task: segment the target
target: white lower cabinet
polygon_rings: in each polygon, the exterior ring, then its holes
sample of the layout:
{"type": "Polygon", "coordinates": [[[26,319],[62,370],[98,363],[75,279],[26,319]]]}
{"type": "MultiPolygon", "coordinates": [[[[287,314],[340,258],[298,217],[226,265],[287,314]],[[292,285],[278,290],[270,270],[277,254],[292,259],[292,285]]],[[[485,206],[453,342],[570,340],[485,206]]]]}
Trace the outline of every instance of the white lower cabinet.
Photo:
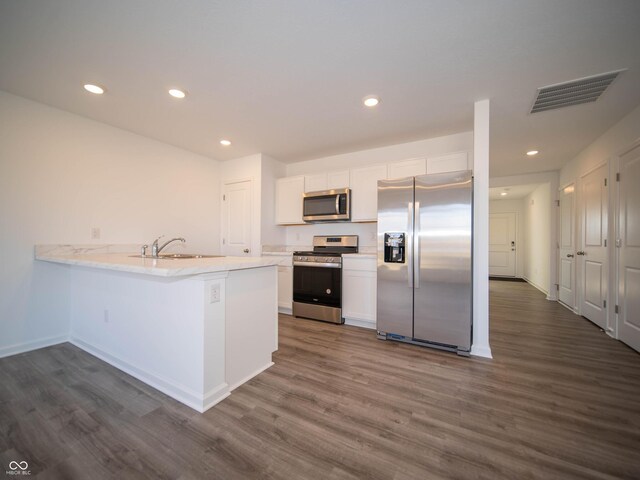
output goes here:
{"type": "Polygon", "coordinates": [[[292,310],[293,288],[293,270],[291,257],[286,257],[278,266],[278,312],[290,314],[292,310]]]}
{"type": "Polygon", "coordinates": [[[370,257],[360,257],[356,255],[343,255],[342,286],[342,314],[347,324],[374,329],[376,328],[376,315],[377,259],[370,257]]]}

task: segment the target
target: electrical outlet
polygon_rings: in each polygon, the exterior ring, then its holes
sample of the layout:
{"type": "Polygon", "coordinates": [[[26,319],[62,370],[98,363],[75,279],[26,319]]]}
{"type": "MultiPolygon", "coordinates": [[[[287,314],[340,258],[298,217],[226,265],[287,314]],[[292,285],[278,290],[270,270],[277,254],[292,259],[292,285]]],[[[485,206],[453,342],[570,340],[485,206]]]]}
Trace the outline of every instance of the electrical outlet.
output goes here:
{"type": "Polygon", "coordinates": [[[91,239],[100,239],[101,232],[99,227],[92,227],[91,230],[91,239]]]}
{"type": "Polygon", "coordinates": [[[219,283],[215,283],[210,286],[210,303],[215,303],[220,302],[220,285],[219,283]]]}
{"type": "Polygon", "coordinates": [[[104,319],[104,323],[109,323],[109,310],[107,309],[105,309],[103,319],[104,319]]]}

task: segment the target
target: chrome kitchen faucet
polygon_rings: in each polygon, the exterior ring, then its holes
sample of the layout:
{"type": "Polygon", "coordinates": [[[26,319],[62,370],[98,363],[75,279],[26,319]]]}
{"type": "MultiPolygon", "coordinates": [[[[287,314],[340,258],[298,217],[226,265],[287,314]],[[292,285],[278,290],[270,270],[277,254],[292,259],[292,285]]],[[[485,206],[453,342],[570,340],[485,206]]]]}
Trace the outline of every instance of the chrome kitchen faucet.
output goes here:
{"type": "Polygon", "coordinates": [[[183,243],[187,242],[184,238],[180,237],[173,238],[169,240],[160,246],[159,247],[158,242],[162,237],[163,239],[164,235],[155,239],[152,245],[152,251],[151,256],[156,258],[158,257],[160,252],[171,243],[175,241],[180,241],[183,243]]]}

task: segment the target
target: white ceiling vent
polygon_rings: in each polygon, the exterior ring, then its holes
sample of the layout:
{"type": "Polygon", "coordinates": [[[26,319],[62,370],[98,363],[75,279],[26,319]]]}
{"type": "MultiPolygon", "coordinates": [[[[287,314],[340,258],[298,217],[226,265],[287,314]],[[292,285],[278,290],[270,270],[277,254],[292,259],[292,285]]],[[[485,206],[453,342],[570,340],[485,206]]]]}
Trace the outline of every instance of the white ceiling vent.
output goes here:
{"type": "Polygon", "coordinates": [[[534,113],[549,110],[596,101],[610,84],[614,81],[623,70],[621,70],[579,79],[539,88],[536,98],[530,113],[534,113]]]}

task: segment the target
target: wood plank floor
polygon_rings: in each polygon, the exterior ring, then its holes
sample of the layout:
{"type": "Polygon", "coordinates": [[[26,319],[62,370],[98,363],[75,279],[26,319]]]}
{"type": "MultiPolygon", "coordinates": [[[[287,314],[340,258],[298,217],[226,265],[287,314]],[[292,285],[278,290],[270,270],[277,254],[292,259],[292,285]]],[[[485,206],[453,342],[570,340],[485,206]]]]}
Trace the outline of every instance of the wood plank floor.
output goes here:
{"type": "Polygon", "coordinates": [[[197,413],[71,345],[65,344],[0,360],[0,471],[7,470],[10,460],[27,461],[33,476],[40,478],[260,479],[585,479],[640,478],[640,355],[601,332],[598,328],[551,301],[527,284],[491,281],[491,343],[495,359],[462,358],[449,353],[378,340],[372,331],[280,316],[280,346],[274,366],[233,392],[230,397],[204,414],[197,413]]]}

